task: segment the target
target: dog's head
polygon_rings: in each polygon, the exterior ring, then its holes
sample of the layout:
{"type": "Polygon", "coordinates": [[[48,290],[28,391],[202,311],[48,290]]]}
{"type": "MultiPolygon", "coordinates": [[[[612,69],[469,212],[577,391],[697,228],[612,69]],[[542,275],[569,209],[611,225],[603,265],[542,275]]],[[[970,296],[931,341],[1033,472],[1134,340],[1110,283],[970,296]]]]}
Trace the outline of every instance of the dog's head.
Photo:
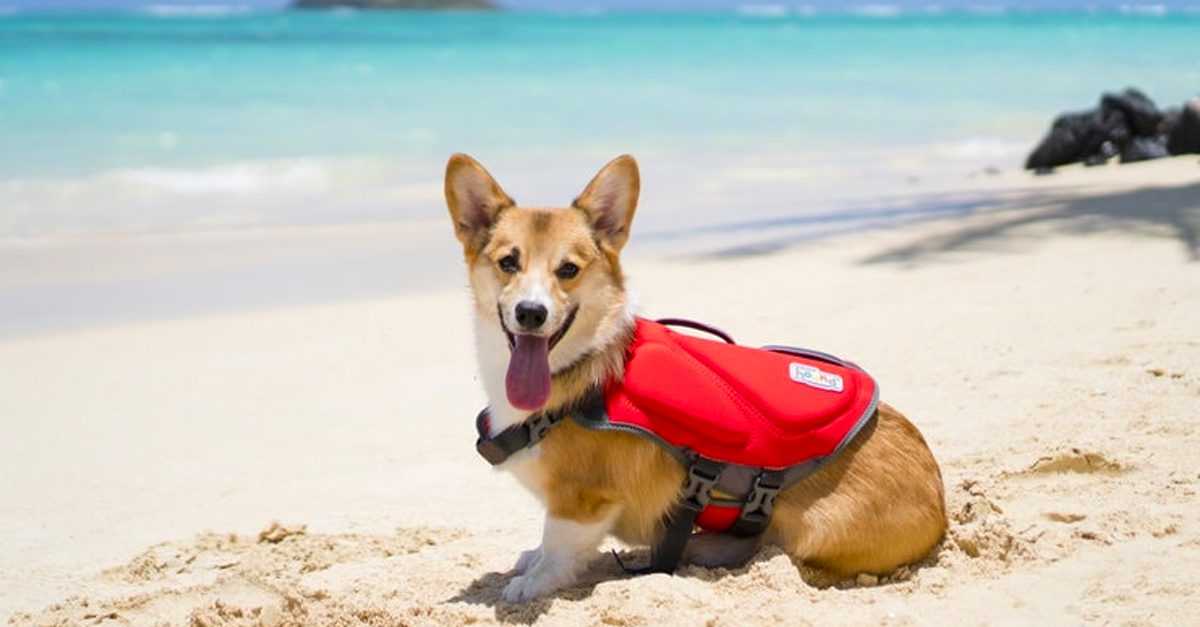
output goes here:
{"type": "Polygon", "coordinates": [[[518,409],[537,410],[544,406],[551,392],[551,376],[608,344],[628,323],[627,301],[619,259],[637,204],[640,183],[636,161],[628,155],[612,160],[597,174],[569,208],[519,208],[476,160],[458,153],[448,160],[445,181],[445,196],[458,239],[462,243],[477,310],[485,331],[507,339],[510,352],[505,381],[508,402],[518,409]]]}

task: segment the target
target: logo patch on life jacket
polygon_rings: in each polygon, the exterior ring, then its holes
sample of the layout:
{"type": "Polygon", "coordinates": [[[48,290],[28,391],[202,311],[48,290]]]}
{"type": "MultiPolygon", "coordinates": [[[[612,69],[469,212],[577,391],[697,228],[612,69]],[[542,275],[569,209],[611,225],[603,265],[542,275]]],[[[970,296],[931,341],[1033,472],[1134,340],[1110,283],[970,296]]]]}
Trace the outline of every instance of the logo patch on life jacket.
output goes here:
{"type": "Polygon", "coordinates": [[[792,380],[815,388],[839,393],[843,391],[843,380],[841,376],[825,372],[815,367],[793,362],[789,368],[789,375],[792,380]]]}

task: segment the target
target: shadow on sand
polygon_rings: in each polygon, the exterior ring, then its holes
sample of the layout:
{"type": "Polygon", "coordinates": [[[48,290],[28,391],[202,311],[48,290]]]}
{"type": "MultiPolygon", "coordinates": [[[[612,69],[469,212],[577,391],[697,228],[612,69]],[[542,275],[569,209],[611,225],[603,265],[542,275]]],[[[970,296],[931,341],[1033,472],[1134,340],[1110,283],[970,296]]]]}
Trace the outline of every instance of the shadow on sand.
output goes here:
{"type": "Polygon", "coordinates": [[[948,226],[935,235],[926,236],[861,260],[864,264],[916,264],[953,252],[1003,250],[1017,243],[1058,234],[1083,234],[1109,231],[1178,239],[1190,261],[1200,260],[1200,182],[1179,186],[1147,187],[1129,191],[1080,195],[1075,190],[1014,190],[968,194],[931,194],[900,199],[882,199],[875,203],[814,215],[802,215],[752,222],[732,222],[692,231],[678,231],[673,235],[681,238],[714,234],[740,239],[733,245],[701,253],[699,257],[714,259],[769,254],[827,237],[935,221],[948,226]],[[955,221],[965,222],[955,229],[955,221]]]}
{"type": "Polygon", "coordinates": [[[946,253],[991,249],[1022,240],[1058,234],[1077,235],[1110,231],[1146,236],[1178,239],[1190,261],[1200,260],[1200,183],[1174,187],[1151,187],[1125,192],[1061,198],[1050,196],[1027,198],[1014,204],[1011,200],[995,208],[1007,211],[992,220],[924,238],[864,259],[863,263],[917,263],[946,253]]]}
{"type": "Polygon", "coordinates": [[[536,599],[523,603],[510,603],[502,600],[502,592],[516,574],[513,570],[506,573],[490,572],[483,575],[464,588],[456,595],[448,599],[447,602],[460,602],[491,607],[497,621],[506,624],[532,624],[548,611],[555,600],[559,599],[577,601],[590,597],[597,584],[627,577],[620,569],[597,559],[575,585],[543,598],[536,599]]]}

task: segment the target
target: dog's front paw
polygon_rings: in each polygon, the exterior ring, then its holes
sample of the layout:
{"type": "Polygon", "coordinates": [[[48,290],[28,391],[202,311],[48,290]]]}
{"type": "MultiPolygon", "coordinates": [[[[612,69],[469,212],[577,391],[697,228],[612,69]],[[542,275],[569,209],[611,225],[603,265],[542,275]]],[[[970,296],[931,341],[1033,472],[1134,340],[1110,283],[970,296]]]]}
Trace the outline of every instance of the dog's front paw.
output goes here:
{"type": "MultiPolygon", "coordinates": [[[[561,564],[543,557],[533,564],[525,574],[515,576],[506,587],[503,593],[504,600],[511,603],[520,603],[550,594],[569,586],[575,581],[575,570],[568,564],[561,564]]],[[[517,567],[521,566],[520,559],[517,567]]]]}
{"type": "Polygon", "coordinates": [[[518,575],[525,573],[541,559],[542,553],[542,549],[539,545],[537,548],[525,551],[520,554],[513,568],[518,575]]]}

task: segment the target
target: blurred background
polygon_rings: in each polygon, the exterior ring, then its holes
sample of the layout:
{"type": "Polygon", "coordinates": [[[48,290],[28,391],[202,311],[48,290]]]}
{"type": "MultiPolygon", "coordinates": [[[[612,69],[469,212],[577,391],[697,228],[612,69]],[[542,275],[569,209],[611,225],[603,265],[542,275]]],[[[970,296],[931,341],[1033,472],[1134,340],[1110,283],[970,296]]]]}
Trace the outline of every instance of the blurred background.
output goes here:
{"type": "Polygon", "coordinates": [[[957,196],[1000,173],[1017,170],[1057,112],[1093,106],[1102,91],[1136,86],[1160,103],[1178,105],[1200,90],[1200,5],[1187,2],[988,2],[793,3],[501,0],[489,11],[290,10],[285,1],[0,0],[0,338],[125,321],[372,296],[461,284],[459,261],[441,201],[441,170],[449,153],[464,150],[481,160],[519,202],[535,205],[565,205],[600,165],[617,154],[633,153],[643,166],[644,194],[632,254],[675,255],[727,247],[768,229],[801,238],[972,208],[957,196]]]}

